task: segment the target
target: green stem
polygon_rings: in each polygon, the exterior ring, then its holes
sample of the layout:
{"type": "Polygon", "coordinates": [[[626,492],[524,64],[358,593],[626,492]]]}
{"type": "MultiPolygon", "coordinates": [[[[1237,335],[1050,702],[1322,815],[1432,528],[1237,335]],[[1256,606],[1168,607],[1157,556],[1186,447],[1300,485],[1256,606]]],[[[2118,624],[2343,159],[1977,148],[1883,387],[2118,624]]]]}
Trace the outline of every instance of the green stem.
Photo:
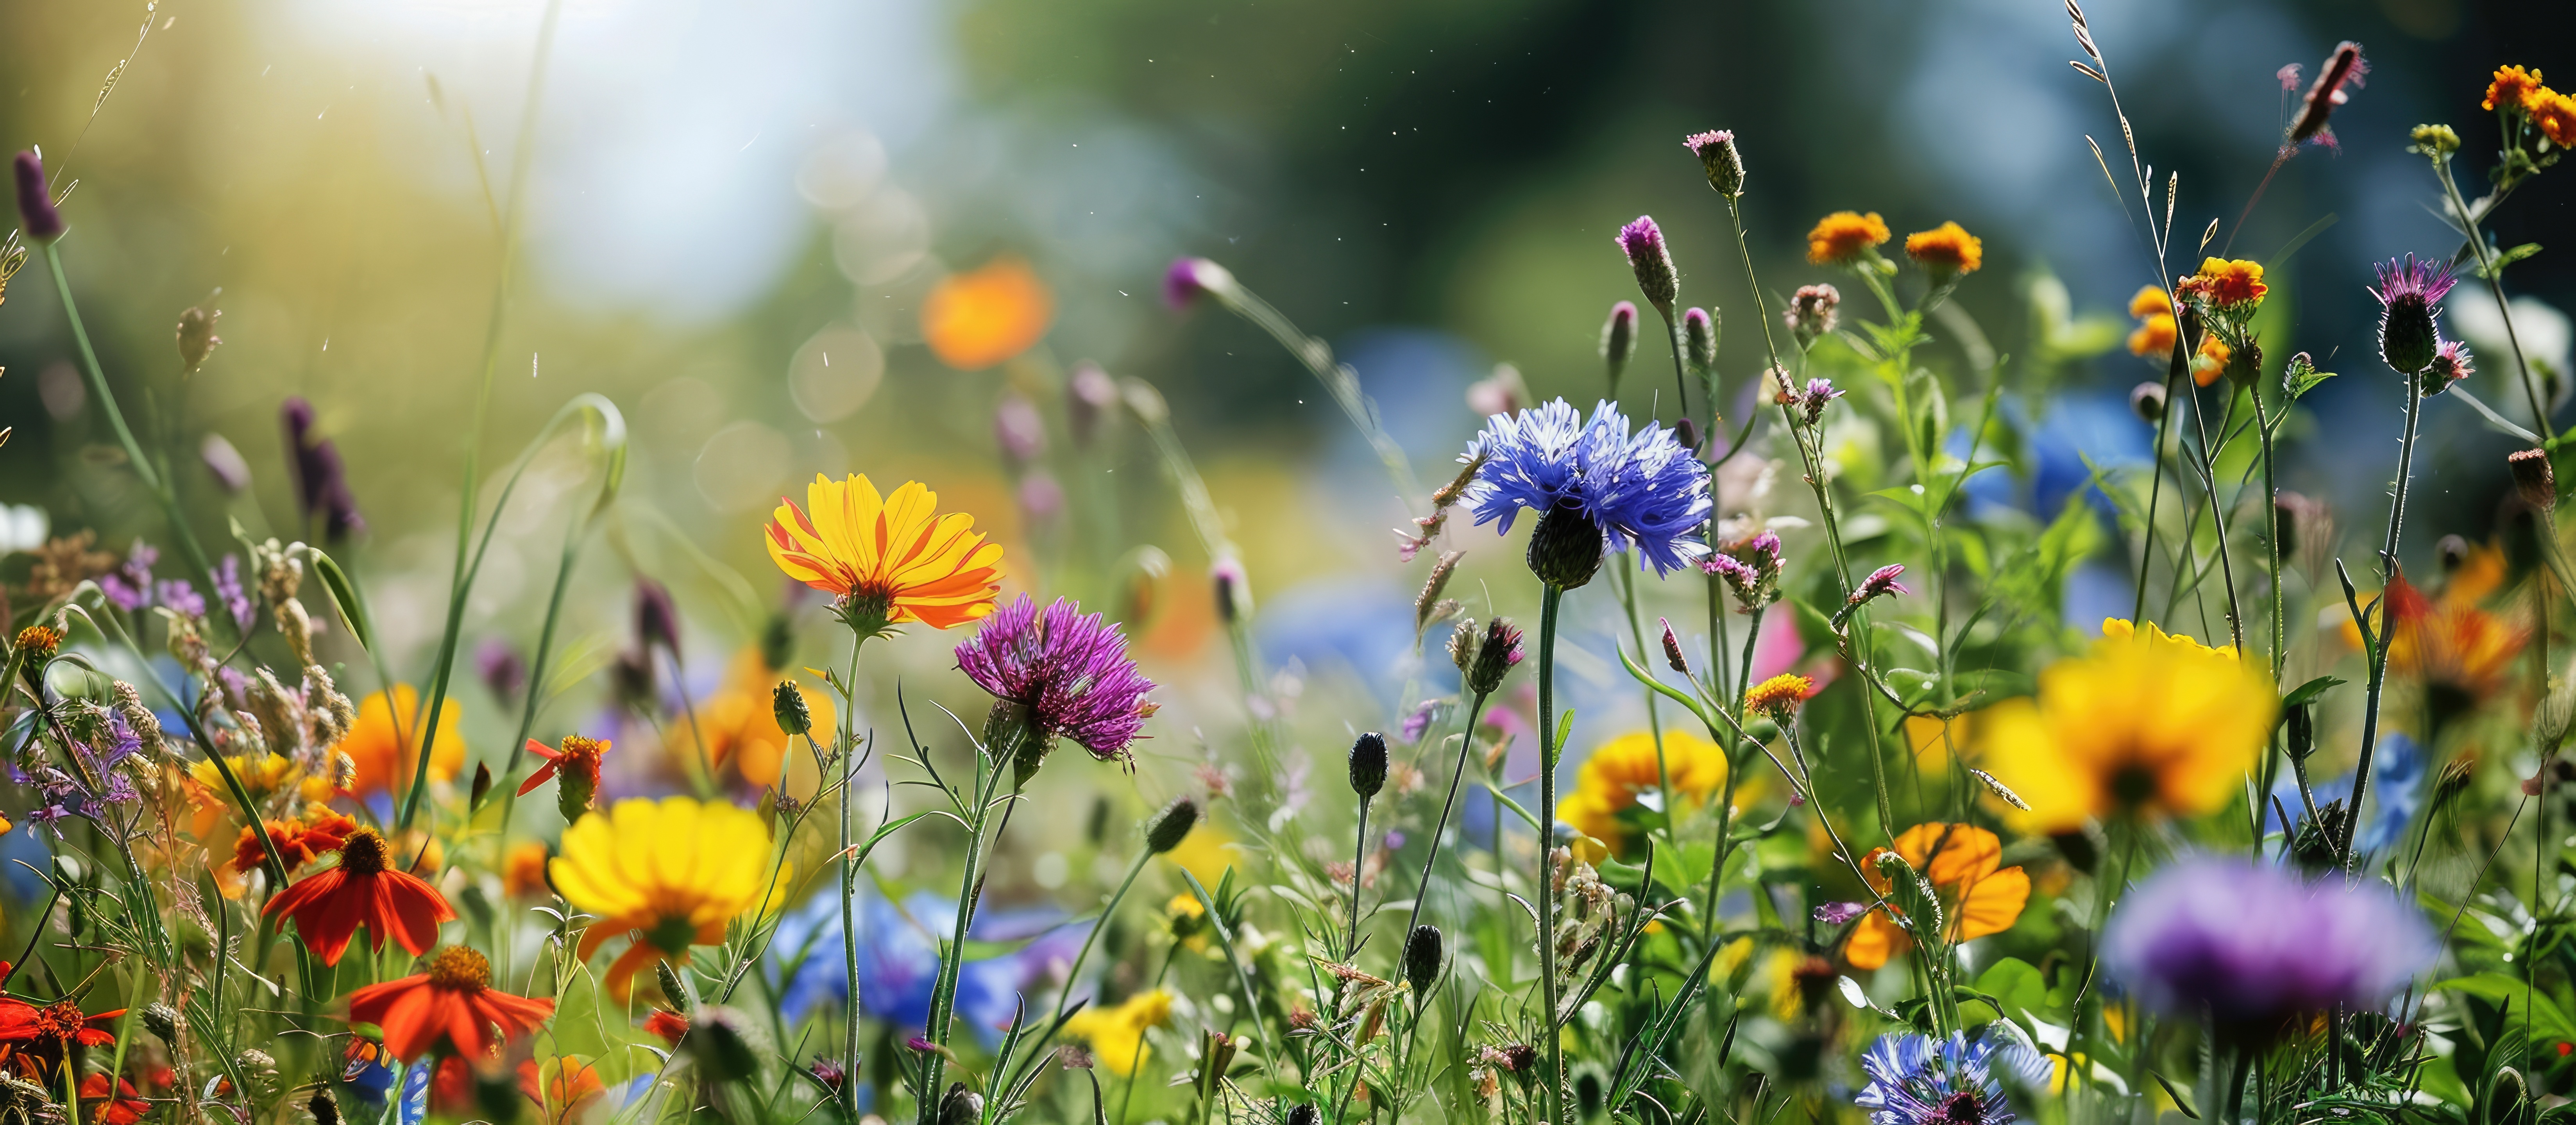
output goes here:
{"type": "MultiPolygon", "coordinates": [[[[1674,839],[1675,822],[1678,814],[1673,802],[1664,733],[1661,727],[1657,692],[1641,685],[1657,767],[1657,792],[1664,820],[1663,834],[1668,842],[1674,839]]],[[[1619,571],[1622,604],[1641,658],[1651,661],[1654,650],[1647,643],[1637,605],[1636,588],[1637,570],[1621,567],[1619,571]]]]}
{"type": "MultiPolygon", "coordinates": [[[[853,851],[855,845],[853,776],[855,756],[855,696],[860,654],[868,635],[855,630],[848,674],[843,684],[840,731],[835,742],[841,768],[839,831],[844,959],[847,987],[845,995],[842,1100],[849,1122],[859,1121],[855,1078],[859,1071],[860,998],[855,910],[858,867],[853,851]]],[[[935,1098],[925,1098],[925,1104],[935,1104],[935,1098]]]]}
{"type": "MultiPolygon", "coordinates": [[[[1544,1121],[1562,1123],[1563,1063],[1557,1020],[1559,974],[1555,935],[1555,897],[1552,892],[1553,834],[1542,830],[1538,851],[1539,868],[1533,894],[1539,905],[1538,941],[1541,963],[1542,1018],[1539,1024],[1544,1038],[1545,1068],[1539,1079],[1546,1084],[1543,1093],[1544,1121]]],[[[1551,582],[1543,585],[1538,651],[1537,685],[1542,759],[1540,774],[1540,814],[1542,826],[1551,822],[1556,801],[1556,770],[1558,754],[1553,693],[1553,653],[1563,588],[1551,582]]]]}
{"type": "MultiPolygon", "coordinates": [[[[1420,918],[1434,863],[1439,852],[1475,739],[1476,725],[1489,696],[1480,692],[1473,698],[1461,738],[1460,748],[1452,778],[1437,826],[1429,838],[1429,844],[1412,911],[1402,932],[1402,940],[1408,941],[1420,918]]],[[[1354,914],[1355,918],[1358,877],[1355,868],[1354,881],[1354,914]]],[[[1498,821],[1501,814],[1499,805],[1495,811],[1498,821]]],[[[1497,852],[1497,872],[1501,868],[1497,852]]]]}
{"type": "MultiPolygon", "coordinates": [[[[2362,738],[2354,776],[2354,785],[2336,852],[2349,872],[2357,868],[2357,858],[2353,853],[2353,843],[2372,768],[2388,661],[2396,620],[2383,592],[2380,633],[2370,666],[2362,738]]],[[[2422,401],[2421,384],[2414,373],[2404,375],[2408,393],[2406,420],[2391,509],[2381,553],[2383,576],[2392,583],[2398,576],[2398,548],[2422,401]]]]}
{"type": "MultiPolygon", "coordinates": [[[[1041,1038],[1029,1047],[1029,1065],[1037,1065],[1044,1057],[1045,1048],[1064,1020],[1071,996],[1079,981],[1081,972],[1100,934],[1106,927],[1153,853],[1141,848],[1128,867],[1122,880],[1091,928],[1065,975],[1065,981],[1041,1038]]],[[[1007,1090],[1018,1088],[1017,1072],[1013,1082],[1001,1088],[1007,1090]]]]}
{"type": "MultiPolygon", "coordinates": [[[[965,863],[950,941],[942,951],[929,1009],[926,1033],[934,1045],[944,1049],[948,1041],[957,980],[981,882],[981,867],[992,795],[1010,762],[1006,756],[995,753],[989,769],[980,761],[977,767],[965,863]]],[[[916,1092],[920,1125],[937,1125],[941,1086],[947,1057],[936,1049],[924,1057],[924,1086],[916,1092]]],[[[845,874],[845,887],[855,878],[854,874],[845,874]]]]}

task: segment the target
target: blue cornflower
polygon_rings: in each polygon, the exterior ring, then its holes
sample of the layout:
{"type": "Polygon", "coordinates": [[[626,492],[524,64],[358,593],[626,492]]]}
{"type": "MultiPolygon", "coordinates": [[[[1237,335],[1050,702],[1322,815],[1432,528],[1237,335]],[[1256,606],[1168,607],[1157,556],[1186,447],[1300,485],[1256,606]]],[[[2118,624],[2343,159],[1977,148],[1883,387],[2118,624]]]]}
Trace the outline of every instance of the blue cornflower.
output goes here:
{"type": "Polygon", "coordinates": [[[1541,514],[1530,548],[1530,565],[1542,580],[1569,589],[1588,582],[1606,552],[1633,549],[1661,574],[1694,564],[1709,548],[1693,536],[1712,510],[1707,469],[1665,428],[1651,422],[1634,433],[1614,402],[1600,402],[1587,423],[1563,398],[1512,415],[1494,414],[1461,460],[1479,467],[1464,497],[1480,524],[1497,521],[1506,532],[1523,507],[1541,514]]]}
{"type": "Polygon", "coordinates": [[[1861,1064],[1870,1081],[1854,1103],[1871,1111],[1872,1125],[2005,1125],[2014,1119],[1999,1078],[2010,1074],[2026,1085],[2037,1087],[2050,1076],[2048,1060],[2025,1046],[1992,1038],[1969,1039],[1964,1032],[1953,1032],[1945,1042],[1914,1033],[1883,1034],[1865,1053],[1861,1064]]]}

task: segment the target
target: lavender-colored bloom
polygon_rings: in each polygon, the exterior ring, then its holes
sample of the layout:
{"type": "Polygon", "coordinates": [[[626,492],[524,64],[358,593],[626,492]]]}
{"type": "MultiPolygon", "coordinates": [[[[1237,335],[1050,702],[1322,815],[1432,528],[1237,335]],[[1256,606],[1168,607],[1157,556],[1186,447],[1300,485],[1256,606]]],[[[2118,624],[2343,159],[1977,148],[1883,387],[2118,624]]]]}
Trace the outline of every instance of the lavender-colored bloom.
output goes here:
{"type": "Polygon", "coordinates": [[[1856,603],[1889,594],[1909,594],[1913,592],[1897,580],[1906,568],[1901,564],[1891,564],[1874,570],[1853,593],[1852,600],[1856,603]]]}
{"type": "Polygon", "coordinates": [[[1562,398],[1514,415],[1494,414],[1460,460],[1486,459],[1464,497],[1480,524],[1495,522],[1507,533],[1521,508],[1544,515],[1560,505],[1569,505],[1598,528],[1609,552],[1636,548],[1644,564],[1664,574],[1694,563],[1707,554],[1707,546],[1691,536],[1711,511],[1708,471],[1662,427],[1651,422],[1634,433],[1614,402],[1600,402],[1588,423],[1562,398]]]}
{"type": "Polygon", "coordinates": [[[2433,359],[2418,378],[2423,392],[2427,396],[2440,394],[2451,385],[2474,374],[2471,355],[2467,345],[2459,341],[2446,341],[2437,349],[2433,359]]]}
{"type": "Polygon", "coordinates": [[[209,432],[200,444],[201,461],[222,487],[229,493],[239,493],[251,485],[251,470],[242,454],[222,435],[209,432]]]}
{"type": "MultiPolygon", "coordinates": [[[[939,966],[938,947],[954,926],[955,902],[931,892],[917,892],[897,904],[863,889],[856,913],[861,1009],[901,1028],[920,1028],[927,1020],[933,983],[939,966]]],[[[1041,982],[1061,975],[1077,952],[1087,926],[1063,925],[1060,911],[1007,910],[988,907],[976,912],[969,939],[999,943],[1026,941],[1012,952],[959,965],[958,1013],[988,1048],[998,1043],[1021,998],[1041,982]]],[[[780,991],[782,1014],[793,1023],[820,1009],[837,1009],[846,1003],[849,977],[841,951],[841,901],[837,895],[818,895],[782,919],[769,953],[780,991]]]]}
{"type": "Polygon", "coordinates": [[[1382,847],[1390,853],[1401,849],[1407,841],[1406,835],[1401,830],[1389,830],[1382,839],[1382,847]]]}
{"type": "Polygon", "coordinates": [[[1046,445],[1045,424],[1035,406],[1026,398],[1013,394],[1004,396],[996,407],[995,428],[997,444],[1007,460],[1016,465],[1025,465],[1036,460],[1044,454],[1046,445]]]}
{"type": "Polygon", "coordinates": [[[138,539],[130,549],[126,558],[116,571],[100,576],[99,583],[102,591],[111,603],[128,612],[137,611],[151,604],[154,587],[152,568],[158,558],[158,550],[138,539]]]}
{"type": "Polygon", "coordinates": [[[1678,293],[1678,277],[1662,233],[1650,216],[1642,216],[1622,228],[1615,239],[1630,263],[1643,295],[1667,318],[1672,316],[1678,293]]]}
{"type": "Polygon", "coordinates": [[[1814,920],[1828,926],[1840,926],[1851,922],[1868,912],[1871,904],[1854,901],[1834,901],[1817,906],[1812,913],[1814,920]]]}
{"type": "Polygon", "coordinates": [[[1835,387],[1828,378],[1811,378],[1797,401],[1803,413],[1804,422],[1811,426],[1819,422],[1828,403],[1849,393],[1835,387]]]}
{"type": "Polygon", "coordinates": [[[2340,1006],[2358,1010],[2378,1007],[2433,961],[2439,950],[2433,931],[2418,912],[2377,882],[2355,884],[2337,875],[2313,883],[2282,867],[2212,856],[2185,860],[2160,872],[2119,904],[2106,933],[2102,961],[2114,978],[2151,1007],[2185,1017],[2206,1011],[2224,1030],[2258,1038],[2275,1032],[2294,1015],[2340,1006]]]}
{"type": "Polygon", "coordinates": [[[169,580],[156,583],[155,600],[163,607],[184,617],[199,618],[205,616],[207,606],[204,598],[196,592],[191,584],[185,580],[169,580]]]}
{"type": "Polygon", "coordinates": [[[1041,471],[1033,471],[1022,479],[1016,494],[1019,507],[1032,525],[1052,524],[1062,513],[1066,503],[1066,496],[1061,486],[1051,475],[1041,471]]]}
{"type": "Polygon", "coordinates": [[[40,157],[32,151],[22,151],[14,158],[14,169],[19,208],[24,232],[33,240],[50,241],[60,237],[66,227],[54,205],[40,157]]]}
{"type": "Polygon", "coordinates": [[[281,406],[281,419],[286,432],[289,461],[295,476],[299,508],[305,520],[321,517],[329,539],[338,541],[366,527],[346,481],[345,468],[333,442],[315,433],[316,414],[310,403],[299,397],[288,397],[281,406]]]}
{"type": "Polygon", "coordinates": [[[1082,615],[1073,600],[1060,598],[1043,610],[1024,593],[1014,604],[989,615],[975,637],[955,649],[959,668],[991,694],[1024,707],[1039,739],[1071,738],[1102,760],[1123,760],[1152,708],[1145,698],[1154,685],[1136,670],[1118,626],[1104,623],[1099,614],[1082,615]]]}
{"type": "Polygon", "coordinates": [[[1913,1033],[1883,1034],[1862,1057],[1862,1069],[1870,1080],[1854,1103],[1871,1111],[1872,1125],[2004,1125],[2015,1120],[2000,1079],[2010,1075],[2026,1086],[2039,1087],[2049,1078],[2051,1068],[2045,1057],[2019,1044],[1987,1036],[1970,1040],[1964,1032],[1954,1032],[1944,1041],[1913,1033]]]}
{"type": "Polygon", "coordinates": [[[1163,284],[1164,299],[1174,309],[1185,308],[1204,292],[1232,285],[1232,275],[1223,267],[1208,259],[1195,257],[1182,257],[1174,260],[1166,271],[1163,284]]]}
{"type": "Polygon", "coordinates": [[[47,803],[31,810],[25,815],[34,824],[52,831],[59,841],[65,838],[59,825],[61,821],[75,815],[59,800],[49,800],[47,803]]]}
{"type": "Polygon", "coordinates": [[[1423,738],[1441,705],[1441,701],[1435,699],[1424,701],[1403,719],[1400,728],[1402,740],[1408,743],[1418,743],[1423,738]]]}
{"type": "Polygon", "coordinates": [[[1087,446],[1094,438],[1100,425],[1118,403],[1118,391],[1114,379],[1096,363],[1087,360],[1076,364],[1068,381],[1067,412],[1071,430],[1077,443],[1087,446]]]}
{"type": "Polygon", "coordinates": [[[212,575],[214,592],[237,627],[246,628],[256,610],[243,585],[238,555],[227,554],[212,575]]]}

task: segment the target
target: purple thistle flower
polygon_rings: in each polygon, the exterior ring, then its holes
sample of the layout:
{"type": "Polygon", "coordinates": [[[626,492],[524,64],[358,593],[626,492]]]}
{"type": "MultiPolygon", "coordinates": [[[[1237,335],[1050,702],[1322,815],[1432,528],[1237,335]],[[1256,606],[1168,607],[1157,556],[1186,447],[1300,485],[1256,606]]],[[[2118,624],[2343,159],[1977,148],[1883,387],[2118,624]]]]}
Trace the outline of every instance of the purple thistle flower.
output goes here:
{"type": "Polygon", "coordinates": [[[1668,319],[1672,316],[1678,293],[1678,277],[1662,233],[1651,216],[1642,216],[1619,230],[1616,240],[1631,266],[1643,295],[1668,319]]]}
{"type": "Polygon", "coordinates": [[[1814,920],[1823,925],[1836,926],[1847,924],[1867,913],[1870,908],[1869,904],[1855,901],[1834,901],[1817,906],[1812,913],[1814,920]]]}
{"type": "Polygon", "coordinates": [[[2043,1087],[2052,1070],[2046,1058],[2019,1044],[1988,1037],[1970,1041],[1964,1032],[1954,1032],[1944,1041],[1912,1033],[1883,1034],[1863,1056],[1862,1067],[1870,1082],[1855,1099],[1855,1105],[1871,1110],[1872,1125],[2005,1125],[2015,1119],[1999,1079],[2009,1074],[2028,1087],[2043,1087]]]}
{"type": "Polygon", "coordinates": [[[154,587],[152,568],[158,558],[158,550],[139,539],[134,542],[122,564],[113,572],[100,576],[99,583],[102,591],[111,603],[128,612],[135,612],[151,604],[154,587]]]}
{"type": "Polygon", "coordinates": [[[2474,374],[2471,354],[2466,344],[2459,341],[2446,341],[2436,351],[2434,358],[2419,376],[2419,383],[2425,396],[2438,395],[2454,384],[2474,374]]]}
{"type": "Polygon", "coordinates": [[[2338,876],[2311,883],[2289,869],[2232,858],[2199,857],[2169,866],[2123,900],[2108,926],[2102,957],[2108,972],[2153,1008],[2186,1017],[2205,1011],[2231,1034],[2267,1038],[2295,1015],[2340,1006],[2358,1010],[2376,1008],[2432,962],[2440,948],[2421,914],[2380,884],[2352,884],[2338,876]]]}
{"type": "Polygon", "coordinates": [[[1163,293],[1167,304],[1174,309],[1186,308],[1202,293],[1231,286],[1233,277],[1225,268],[1208,259],[1196,257],[1182,257],[1174,260],[1164,274],[1163,293]]]}
{"type": "Polygon", "coordinates": [[[254,613],[254,606],[243,586],[238,555],[227,554],[212,575],[214,593],[221,602],[237,627],[247,628],[254,613]]]}
{"type": "Polygon", "coordinates": [[[1514,415],[1493,415],[1461,460],[1487,459],[1463,495],[1480,525],[1493,521],[1506,533],[1523,507],[1542,515],[1565,505],[1597,527],[1608,552],[1636,548],[1642,563],[1665,573],[1693,564],[1708,553],[1706,545],[1690,536],[1707,518],[1710,507],[1708,470],[1662,427],[1651,422],[1631,435],[1628,421],[1612,402],[1600,402],[1588,423],[1562,398],[1514,415]]]}
{"type": "Polygon", "coordinates": [[[955,649],[958,667],[991,695],[1024,708],[1036,739],[1071,738],[1102,761],[1123,761],[1153,706],[1145,697],[1154,685],[1136,670],[1118,626],[1106,624],[1098,614],[1082,615],[1073,601],[1061,597],[1041,611],[1031,597],[1024,593],[1015,603],[990,615],[975,637],[955,649]]]}
{"type": "Polygon", "coordinates": [[[60,237],[65,229],[65,225],[54,205],[40,157],[34,151],[22,151],[14,158],[14,169],[19,208],[25,233],[35,241],[50,241],[60,237]]]}
{"type": "Polygon", "coordinates": [[[2402,261],[2393,259],[2375,266],[2379,287],[2370,291],[2384,305],[2380,336],[2383,359],[2399,373],[2411,375],[2424,370],[2432,361],[2441,341],[2433,307],[2447,295],[2456,280],[2447,261],[2420,260],[2410,253],[2402,261]]]}

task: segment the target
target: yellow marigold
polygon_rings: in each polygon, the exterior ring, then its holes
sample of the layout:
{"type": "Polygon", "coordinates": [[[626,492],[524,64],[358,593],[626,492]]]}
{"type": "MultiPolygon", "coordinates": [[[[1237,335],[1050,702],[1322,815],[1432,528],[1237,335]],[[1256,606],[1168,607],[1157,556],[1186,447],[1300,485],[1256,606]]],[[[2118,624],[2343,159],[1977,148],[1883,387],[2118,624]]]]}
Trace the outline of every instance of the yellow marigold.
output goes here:
{"type": "MultiPolygon", "coordinates": [[[[2023,867],[1999,868],[2001,841],[1992,831],[1972,826],[1934,822],[1914,826],[1898,836],[1893,850],[1933,885],[1947,929],[1945,940],[1954,943],[2010,930],[2022,914],[2032,887],[2023,867]]],[[[1856,968],[1875,969],[1912,948],[1912,937],[1883,909],[1875,909],[1858,921],[1844,951],[1846,960],[1856,968]]],[[[1863,874],[1882,897],[1890,892],[1889,878],[1880,872],[1875,859],[1891,849],[1879,848],[1861,863],[1863,874]]]]}
{"type": "Polygon", "coordinates": [[[2136,292],[2129,303],[2128,312],[2135,318],[2144,319],[2162,315],[2170,318],[2171,309],[2169,294],[2163,289],[2154,285],[2146,285],[2136,292]]]}
{"type": "Polygon", "coordinates": [[[2118,813],[2147,817],[2200,815],[2219,808],[2235,795],[2272,728],[2279,698],[2268,676],[2240,661],[2232,647],[2214,648],[2149,627],[2142,633],[2114,620],[2106,623],[2105,637],[2085,656],[2059,661],[2040,674],[2038,697],[2009,700],[1978,713],[1979,746],[1988,769],[2032,806],[2019,818],[2040,831],[2078,828],[2088,817],[2118,813]]]}
{"type": "Polygon", "coordinates": [[[1792,710],[1816,690],[1815,682],[1804,676],[1792,673],[1783,673],[1761,682],[1747,691],[1744,708],[1749,712],[1759,712],[1779,717],[1792,710]]]}
{"type": "Polygon", "coordinates": [[[1931,230],[1909,234],[1904,242],[1907,256],[1936,273],[1947,272],[1962,275],[1976,271],[1982,265],[1982,242],[1954,221],[1948,221],[1931,230]]]}
{"type": "Polygon", "coordinates": [[[980,370],[1013,358],[1034,345],[1050,326],[1053,310],[1052,294],[1025,260],[1007,256],[974,271],[952,274],[938,282],[926,297],[920,316],[925,341],[941,362],[960,370],[980,370]]]}
{"type": "MultiPolygon", "coordinates": [[[[1615,852],[1623,854],[1630,837],[1618,814],[1636,806],[1640,795],[1657,792],[1659,780],[1655,742],[1650,732],[1638,731],[1615,738],[1594,750],[1580,768],[1575,789],[1559,801],[1555,818],[1608,845],[1615,852]]],[[[1727,771],[1723,750],[1707,739],[1679,730],[1664,734],[1664,764],[1677,804],[1704,805],[1722,788],[1727,771]]]]}
{"type": "MultiPolygon", "coordinates": [[[[361,798],[378,793],[395,793],[410,785],[417,769],[420,726],[427,718],[418,692],[410,685],[396,684],[389,701],[384,691],[363,698],[356,722],[336,748],[355,764],[355,780],[350,789],[361,798]]],[[[440,709],[439,725],[431,741],[429,777],[440,782],[453,779],[461,769],[467,749],[461,734],[461,704],[451,696],[440,709]]]]}
{"type": "Polygon", "coordinates": [[[2548,93],[2540,71],[2527,69],[2521,66],[2504,66],[2496,69],[2482,102],[2482,108],[2491,112],[2501,108],[2518,108],[2529,111],[2540,97],[2548,93]]]}
{"type": "Polygon", "coordinates": [[[15,639],[14,649],[34,659],[42,659],[51,656],[59,647],[64,637],[60,631],[46,625],[31,625],[19,631],[15,639]]]}
{"type": "Polygon", "coordinates": [[[1144,1033],[1169,1021],[1174,999],[1169,991],[1157,988],[1131,997],[1122,1004],[1112,1008],[1087,1008],[1066,1019],[1063,1031],[1088,1041],[1100,1065],[1119,1077],[1132,1077],[1149,1052],[1144,1033]]]}
{"type": "MultiPolygon", "coordinates": [[[[681,753],[697,753],[712,775],[730,768],[753,787],[778,786],[799,800],[811,799],[819,785],[816,767],[801,739],[792,738],[776,723],[775,692],[783,671],[769,666],[757,646],[747,646],[736,654],[721,688],[694,706],[694,723],[687,718],[674,725],[669,743],[681,753]]],[[[828,692],[799,683],[796,688],[808,707],[817,739],[828,745],[837,721],[837,709],[828,692]]]]}
{"type": "Polygon", "coordinates": [[[2262,279],[2264,270],[2261,264],[2250,260],[2226,260],[2208,256],[2195,276],[2200,288],[2216,305],[2227,306],[2260,301],[2269,289],[2262,279]]]}
{"type": "Polygon", "coordinates": [[[918,482],[908,482],[886,497],[862,474],[836,482],[820,474],[808,488],[807,511],[784,499],[765,530],[769,554],[787,576],[865,607],[882,609],[888,625],[917,621],[941,630],[988,616],[998,596],[1002,548],[973,530],[973,517],[963,513],[937,514],[937,495],[918,482]]]}
{"type": "Polygon", "coordinates": [[[2563,149],[2576,148],[2576,99],[2564,94],[2543,90],[2542,97],[2526,105],[2534,122],[2552,143],[2563,149]]]}
{"type": "Polygon", "coordinates": [[[2129,350],[2135,355],[2161,357],[2168,356],[2177,341],[2178,329],[2176,321],[2170,314],[2159,312],[2146,317],[2144,321],[2129,337],[2127,342],[2129,350]]]}
{"type": "Polygon", "coordinates": [[[1889,241],[1891,232],[1879,214],[1872,212],[1865,215],[1850,211],[1839,211],[1823,217],[1808,234],[1809,260],[1816,264],[1831,264],[1849,261],[1870,248],[1889,241]]]}
{"type": "MultiPolygon", "coordinates": [[[[631,799],[618,802],[605,813],[589,812],[563,833],[561,854],[548,865],[555,886],[572,906],[599,918],[585,933],[576,952],[585,960],[613,936],[633,935],[633,945],[616,959],[605,979],[614,996],[628,996],[633,976],[651,961],[684,956],[692,944],[719,944],[732,919],[769,907],[771,839],[759,815],[729,804],[672,796],[663,800],[631,799]]],[[[782,868],[775,879],[780,888],[792,884],[791,871],[782,868]]]]}
{"type": "Polygon", "coordinates": [[[1974,730],[1973,714],[1962,714],[1945,719],[1931,715],[1910,715],[1904,721],[1904,730],[1910,750],[1922,760],[1922,768],[1928,771],[1942,768],[1951,757],[1962,755],[1971,742],[1974,730]]]}

